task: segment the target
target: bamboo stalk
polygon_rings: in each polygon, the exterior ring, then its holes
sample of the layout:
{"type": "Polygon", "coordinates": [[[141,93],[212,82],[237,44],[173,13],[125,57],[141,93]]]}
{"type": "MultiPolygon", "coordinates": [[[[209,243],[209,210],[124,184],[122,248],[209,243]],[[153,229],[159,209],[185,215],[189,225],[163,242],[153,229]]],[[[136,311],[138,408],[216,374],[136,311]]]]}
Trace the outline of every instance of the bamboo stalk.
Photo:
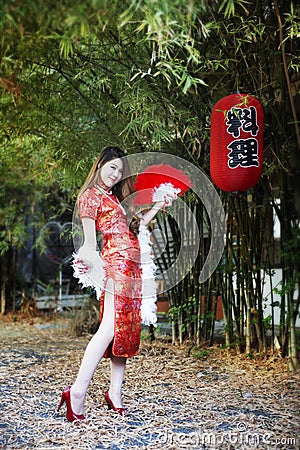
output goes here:
{"type": "Polygon", "coordinates": [[[288,293],[288,302],[289,326],[289,345],[288,349],[289,363],[289,368],[291,371],[295,371],[299,368],[299,364],[297,354],[296,332],[294,316],[293,294],[293,290],[288,293]]]}
{"type": "Polygon", "coordinates": [[[274,8],[278,23],[279,29],[279,45],[281,49],[285,77],[287,85],[292,114],[293,115],[295,131],[298,145],[298,149],[300,149],[300,134],[298,121],[296,108],[294,100],[292,93],[291,83],[289,75],[288,65],[285,50],[285,41],[283,37],[283,29],[277,0],[274,0],[274,8]]]}

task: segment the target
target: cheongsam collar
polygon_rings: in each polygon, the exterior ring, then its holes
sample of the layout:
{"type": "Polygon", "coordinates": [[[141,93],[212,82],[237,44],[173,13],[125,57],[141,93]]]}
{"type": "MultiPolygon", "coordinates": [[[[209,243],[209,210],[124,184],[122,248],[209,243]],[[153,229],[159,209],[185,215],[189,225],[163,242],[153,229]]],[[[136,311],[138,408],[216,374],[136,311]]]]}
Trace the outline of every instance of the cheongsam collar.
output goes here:
{"type": "Polygon", "coordinates": [[[101,193],[110,198],[111,202],[112,202],[123,211],[124,215],[126,215],[126,212],[122,205],[115,196],[114,198],[111,197],[112,195],[112,191],[107,191],[100,187],[99,185],[95,184],[95,186],[101,193]],[[116,201],[113,199],[116,198],[117,201],[116,201]]]}
{"type": "Polygon", "coordinates": [[[95,184],[95,186],[101,193],[105,194],[112,195],[112,190],[106,190],[102,188],[102,187],[97,184],[95,184]]]}

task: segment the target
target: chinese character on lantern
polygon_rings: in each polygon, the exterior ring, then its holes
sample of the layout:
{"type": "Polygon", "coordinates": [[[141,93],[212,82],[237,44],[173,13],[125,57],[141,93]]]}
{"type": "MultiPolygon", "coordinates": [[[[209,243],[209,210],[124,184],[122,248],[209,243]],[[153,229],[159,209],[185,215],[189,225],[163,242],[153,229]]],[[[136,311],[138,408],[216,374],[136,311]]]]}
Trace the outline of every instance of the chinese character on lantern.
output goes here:
{"type": "Polygon", "coordinates": [[[255,98],[245,94],[233,94],[223,98],[213,108],[211,123],[210,167],[212,181],[221,189],[228,192],[239,191],[244,191],[250,188],[256,184],[261,176],[263,155],[263,108],[259,101],[255,98]]]}

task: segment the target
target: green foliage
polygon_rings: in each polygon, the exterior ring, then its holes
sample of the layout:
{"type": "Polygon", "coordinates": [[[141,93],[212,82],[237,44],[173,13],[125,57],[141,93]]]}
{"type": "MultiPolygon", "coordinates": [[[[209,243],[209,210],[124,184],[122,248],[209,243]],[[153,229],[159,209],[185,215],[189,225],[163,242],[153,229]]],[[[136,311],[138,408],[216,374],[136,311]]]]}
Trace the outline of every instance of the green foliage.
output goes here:
{"type": "Polygon", "coordinates": [[[268,316],[263,318],[264,329],[266,330],[266,331],[271,329],[272,325],[272,316],[270,315],[268,316]]]}
{"type": "Polygon", "coordinates": [[[240,9],[243,13],[249,14],[249,12],[247,8],[248,5],[251,6],[251,3],[247,1],[243,0],[223,0],[219,8],[219,12],[222,12],[224,9],[224,17],[229,18],[236,15],[237,13],[236,9],[240,9]]]}
{"type": "Polygon", "coordinates": [[[195,349],[195,353],[193,353],[193,356],[197,359],[204,359],[208,357],[213,351],[213,349],[206,349],[197,351],[197,349],[195,349]]]}

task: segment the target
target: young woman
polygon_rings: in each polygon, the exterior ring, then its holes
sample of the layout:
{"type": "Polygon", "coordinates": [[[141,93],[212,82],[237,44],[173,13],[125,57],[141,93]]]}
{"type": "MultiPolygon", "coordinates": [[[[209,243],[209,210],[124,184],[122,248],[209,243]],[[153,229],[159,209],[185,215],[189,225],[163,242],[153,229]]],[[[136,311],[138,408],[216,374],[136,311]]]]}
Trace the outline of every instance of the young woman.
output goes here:
{"type": "Polygon", "coordinates": [[[77,261],[78,274],[93,274],[102,270],[104,287],[100,300],[100,327],[92,338],[86,348],[77,377],[72,386],[67,386],[62,394],[58,410],[65,402],[67,406],[67,419],[71,421],[84,419],[83,410],[86,393],[94,373],[102,357],[110,357],[111,380],[109,389],[105,393],[104,398],[109,408],[122,415],[127,412],[122,403],[122,385],[125,371],[126,359],[137,354],[140,342],[141,322],[141,269],[138,230],[140,225],[147,226],[160,209],[170,205],[176,196],[168,195],[165,200],[158,202],[140,218],[133,216],[129,207],[127,214],[122,205],[133,192],[133,186],[127,159],[123,151],[117,147],[106,147],[96,160],[78,196],[78,206],[84,233],[84,243],[79,252],[80,257],[77,261]],[[104,267],[95,267],[95,259],[89,256],[95,254],[97,248],[96,233],[99,229],[102,234],[102,243],[101,258],[104,267]],[[132,216],[133,218],[128,226],[128,218],[132,216]]]}

